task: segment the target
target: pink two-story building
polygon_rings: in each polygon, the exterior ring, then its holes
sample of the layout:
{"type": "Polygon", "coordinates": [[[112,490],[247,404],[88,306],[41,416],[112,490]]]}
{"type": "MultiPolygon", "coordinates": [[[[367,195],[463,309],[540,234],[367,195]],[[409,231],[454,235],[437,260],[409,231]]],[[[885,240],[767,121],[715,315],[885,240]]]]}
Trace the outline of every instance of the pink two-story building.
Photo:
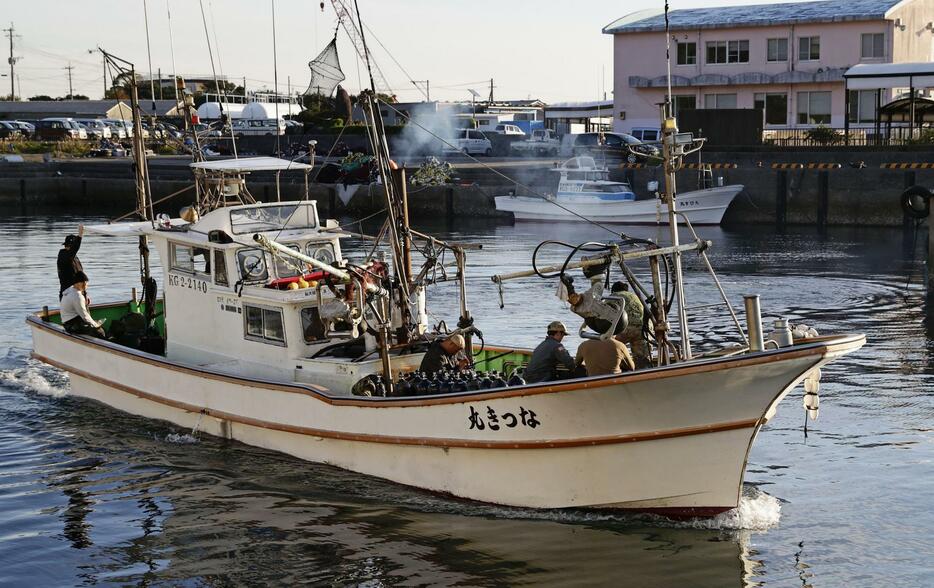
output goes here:
{"type": "MultiPolygon", "coordinates": [[[[859,63],[901,63],[934,61],[934,0],[829,0],[824,1],[679,10],[670,11],[672,92],[675,110],[693,108],[763,108],[766,129],[821,126],[844,127],[846,105],[843,72],[859,63]]],[[[603,28],[604,33],[614,35],[614,131],[625,132],[659,126],[659,105],[666,92],[666,45],[664,15],[644,10],[624,17],[603,28]]],[[[869,125],[876,120],[876,109],[900,93],[901,89],[883,90],[850,90],[848,115],[851,126],[869,125]]]]}

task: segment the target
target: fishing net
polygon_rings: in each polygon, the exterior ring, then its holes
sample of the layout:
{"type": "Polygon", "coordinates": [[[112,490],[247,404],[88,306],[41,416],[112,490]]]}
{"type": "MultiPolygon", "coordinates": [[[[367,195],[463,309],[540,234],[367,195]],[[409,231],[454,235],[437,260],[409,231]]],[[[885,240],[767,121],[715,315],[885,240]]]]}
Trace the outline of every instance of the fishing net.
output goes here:
{"type": "Polygon", "coordinates": [[[346,79],[340,67],[336,44],[337,39],[336,35],[332,40],[317,57],[308,64],[311,71],[311,79],[308,89],[303,93],[307,95],[318,95],[330,97],[340,82],[346,79]]]}

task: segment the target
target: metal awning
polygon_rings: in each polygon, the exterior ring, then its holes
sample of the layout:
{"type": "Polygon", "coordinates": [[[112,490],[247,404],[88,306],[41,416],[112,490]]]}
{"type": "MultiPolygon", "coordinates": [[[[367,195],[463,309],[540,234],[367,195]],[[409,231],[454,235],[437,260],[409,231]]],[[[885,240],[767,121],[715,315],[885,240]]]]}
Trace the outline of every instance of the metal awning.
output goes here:
{"type": "Polygon", "coordinates": [[[934,63],[928,62],[920,62],[916,63],[874,64],[860,64],[849,68],[843,75],[848,89],[856,90],[861,89],[921,88],[934,88],[934,63]]]}
{"type": "Polygon", "coordinates": [[[306,164],[274,157],[251,157],[198,162],[190,164],[191,169],[236,173],[266,171],[312,170],[313,166],[306,164]]]}

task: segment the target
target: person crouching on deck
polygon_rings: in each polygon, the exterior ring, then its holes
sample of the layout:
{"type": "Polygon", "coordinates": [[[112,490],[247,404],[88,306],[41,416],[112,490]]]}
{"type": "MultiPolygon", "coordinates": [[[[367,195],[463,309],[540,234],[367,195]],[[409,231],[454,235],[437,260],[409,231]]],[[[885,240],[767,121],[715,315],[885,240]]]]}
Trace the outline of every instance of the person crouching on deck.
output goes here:
{"type": "Polygon", "coordinates": [[[621,335],[605,339],[589,339],[583,342],[578,348],[576,359],[578,365],[583,365],[586,369],[587,376],[619,374],[623,371],[631,371],[635,369],[634,361],[626,344],[622,342],[621,335]]]}
{"type": "Polygon", "coordinates": [[[447,369],[466,369],[468,361],[466,357],[458,358],[458,355],[465,349],[465,338],[459,334],[454,334],[442,340],[438,339],[431,343],[420,364],[419,371],[429,375],[447,369]]]}
{"type": "Polygon", "coordinates": [[[88,283],[88,276],[82,271],[78,271],[75,275],[73,284],[64,291],[61,302],[61,320],[66,331],[73,334],[88,335],[101,338],[106,338],[101,321],[96,321],[91,315],[88,309],[86,297],[86,291],[88,283]]]}

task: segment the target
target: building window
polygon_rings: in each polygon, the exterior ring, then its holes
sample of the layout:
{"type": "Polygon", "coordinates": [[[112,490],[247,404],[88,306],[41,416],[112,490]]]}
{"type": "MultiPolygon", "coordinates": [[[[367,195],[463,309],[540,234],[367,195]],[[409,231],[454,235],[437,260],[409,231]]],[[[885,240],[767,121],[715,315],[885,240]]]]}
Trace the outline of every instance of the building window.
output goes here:
{"type": "Polygon", "coordinates": [[[848,118],[850,122],[859,123],[872,123],[876,121],[877,90],[851,90],[849,93],[849,105],[848,118]]]}
{"type": "Polygon", "coordinates": [[[773,38],[767,40],[767,62],[785,62],[788,58],[788,38],[773,38]]]}
{"type": "Polygon", "coordinates": [[[677,65],[694,65],[697,63],[696,48],[696,43],[692,42],[688,43],[677,43],[677,65]]]}
{"type": "Polygon", "coordinates": [[[882,58],[884,57],[884,33],[869,33],[861,35],[861,58],[865,59],[882,58]]]}
{"type": "Polygon", "coordinates": [[[828,91],[820,92],[797,92],[797,102],[798,124],[829,124],[831,121],[831,97],[832,93],[828,91]]]}
{"type": "Polygon", "coordinates": [[[285,338],[282,311],[278,309],[272,309],[244,304],[244,335],[246,339],[267,342],[272,344],[285,345],[285,338]]]}
{"type": "Polygon", "coordinates": [[[229,284],[228,280],[225,256],[223,251],[219,250],[214,250],[214,281],[216,285],[228,286],[229,284]]]}
{"type": "Polygon", "coordinates": [[[706,43],[706,64],[712,64],[741,63],[749,63],[749,40],[740,40],[738,41],[711,41],[706,43]]]}
{"type": "Polygon", "coordinates": [[[169,243],[170,251],[171,269],[190,273],[205,274],[210,274],[210,249],[189,246],[176,243],[169,243]]]}
{"type": "Polygon", "coordinates": [[[820,40],[818,36],[814,36],[810,37],[803,37],[799,38],[799,61],[815,61],[820,59],[820,40]]]}
{"type": "Polygon", "coordinates": [[[696,97],[693,95],[677,95],[672,98],[674,98],[673,107],[674,114],[676,117],[681,110],[691,110],[696,109],[696,97]]]}
{"type": "Polygon", "coordinates": [[[765,124],[772,125],[787,125],[787,94],[783,93],[757,93],[754,97],[754,107],[760,109],[764,109],[764,116],[765,124]]]}
{"type": "Polygon", "coordinates": [[[705,109],[735,109],[737,102],[737,94],[707,94],[705,97],[705,109]]]}

